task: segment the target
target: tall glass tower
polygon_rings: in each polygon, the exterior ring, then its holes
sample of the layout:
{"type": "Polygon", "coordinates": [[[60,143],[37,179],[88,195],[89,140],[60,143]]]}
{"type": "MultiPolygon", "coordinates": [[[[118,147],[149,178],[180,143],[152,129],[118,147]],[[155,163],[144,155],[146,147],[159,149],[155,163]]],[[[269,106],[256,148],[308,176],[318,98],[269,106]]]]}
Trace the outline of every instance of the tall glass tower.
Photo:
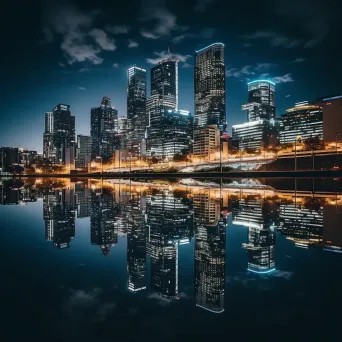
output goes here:
{"type": "Polygon", "coordinates": [[[106,96],[102,98],[102,101],[100,107],[92,108],[91,111],[91,128],[92,150],[92,158],[100,156],[105,160],[109,159],[113,156],[114,152],[114,148],[115,128],[117,120],[118,114],[117,110],[112,107],[110,98],[106,96]]]}
{"type": "Polygon", "coordinates": [[[248,102],[244,105],[242,107],[243,110],[247,110],[249,122],[256,121],[264,119],[268,120],[275,119],[276,114],[275,99],[275,83],[268,80],[257,80],[248,83],[248,102]]]}
{"type": "Polygon", "coordinates": [[[225,84],[224,43],[214,43],[200,50],[196,51],[195,56],[195,127],[200,128],[215,124],[222,130],[226,122],[226,106],[225,95],[226,91],[225,84]]]}
{"type": "Polygon", "coordinates": [[[131,125],[130,130],[132,133],[132,138],[136,140],[144,139],[145,135],[146,128],[148,124],[146,112],[146,70],[135,66],[128,69],[127,99],[127,117],[131,125]]]}
{"type": "Polygon", "coordinates": [[[178,60],[174,57],[170,56],[169,58],[163,61],[151,69],[151,97],[156,97],[161,100],[161,105],[168,109],[178,110],[178,60]]]}

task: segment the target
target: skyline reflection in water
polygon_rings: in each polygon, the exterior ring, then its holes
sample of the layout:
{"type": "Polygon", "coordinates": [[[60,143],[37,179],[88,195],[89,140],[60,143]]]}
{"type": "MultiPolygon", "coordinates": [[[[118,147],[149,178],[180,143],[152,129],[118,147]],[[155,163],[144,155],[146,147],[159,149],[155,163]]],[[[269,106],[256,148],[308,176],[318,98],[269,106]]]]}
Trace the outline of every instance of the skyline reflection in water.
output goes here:
{"type": "MultiPolygon", "coordinates": [[[[292,276],[293,272],[279,269],[278,259],[293,258],[284,253],[284,246],[278,250],[278,241],[302,250],[315,250],[319,253],[334,252],[334,263],[341,263],[342,253],[342,194],[337,191],[316,192],[289,190],[277,190],[273,187],[255,181],[207,186],[189,183],[181,184],[171,184],[163,182],[156,184],[117,180],[78,181],[43,179],[25,181],[5,181],[1,183],[1,195],[2,213],[6,212],[5,205],[38,206],[45,231],[34,231],[60,253],[80,247],[77,239],[80,232],[76,227],[82,222],[82,235],[87,234],[98,255],[105,259],[120,256],[113,267],[118,268],[120,262],[120,290],[135,294],[143,294],[169,306],[174,301],[190,301],[197,312],[203,310],[211,314],[223,314],[227,308],[227,292],[237,276],[229,274],[235,263],[243,263],[240,268],[244,270],[247,277],[242,283],[258,277],[262,280],[292,276]],[[233,252],[241,258],[235,261],[232,250],[241,252],[233,252]]],[[[82,245],[89,243],[82,239],[82,245]]],[[[112,309],[108,306],[108,316],[112,309]]]]}

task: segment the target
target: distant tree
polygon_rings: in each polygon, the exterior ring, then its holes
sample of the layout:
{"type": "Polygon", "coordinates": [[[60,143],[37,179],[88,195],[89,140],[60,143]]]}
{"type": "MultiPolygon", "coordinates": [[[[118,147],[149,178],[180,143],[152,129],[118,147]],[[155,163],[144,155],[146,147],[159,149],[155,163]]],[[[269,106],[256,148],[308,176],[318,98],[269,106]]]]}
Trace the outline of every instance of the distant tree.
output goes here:
{"type": "Polygon", "coordinates": [[[246,148],[245,151],[247,154],[257,154],[258,151],[259,151],[259,155],[260,153],[260,151],[258,150],[254,148],[246,148]]]}
{"type": "Polygon", "coordinates": [[[173,161],[178,162],[182,161],[186,161],[188,160],[188,156],[180,153],[176,154],[175,154],[173,158],[173,161]]]}
{"type": "Polygon", "coordinates": [[[14,165],[12,171],[14,174],[19,174],[19,175],[23,173],[24,171],[24,167],[23,167],[19,165],[14,165]]]}

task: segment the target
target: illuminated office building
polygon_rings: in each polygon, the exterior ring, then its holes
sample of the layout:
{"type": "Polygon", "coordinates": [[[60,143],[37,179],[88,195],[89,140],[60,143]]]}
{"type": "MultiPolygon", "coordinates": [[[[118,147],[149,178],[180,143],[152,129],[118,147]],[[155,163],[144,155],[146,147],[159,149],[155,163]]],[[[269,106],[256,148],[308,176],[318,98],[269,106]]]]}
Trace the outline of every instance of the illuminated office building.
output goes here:
{"type": "Polygon", "coordinates": [[[149,125],[147,133],[147,148],[148,154],[154,156],[162,158],[171,158],[182,150],[189,150],[189,146],[192,138],[192,117],[188,111],[178,110],[178,60],[171,56],[151,69],[151,95],[147,100],[146,105],[149,125]]]}
{"type": "Polygon", "coordinates": [[[82,135],[77,135],[76,155],[75,162],[75,167],[81,169],[87,169],[90,162],[91,156],[91,151],[92,145],[91,138],[90,136],[82,135]]]}
{"type": "Polygon", "coordinates": [[[232,137],[233,145],[241,150],[248,149],[259,149],[273,145],[273,146],[278,145],[279,139],[278,141],[279,123],[274,120],[269,120],[263,119],[261,120],[253,121],[235,125],[232,126],[232,137]]]}
{"type": "Polygon", "coordinates": [[[91,230],[91,244],[100,246],[103,255],[106,256],[110,255],[111,247],[118,243],[118,231],[115,225],[115,218],[119,211],[119,206],[115,202],[112,194],[108,189],[103,189],[101,193],[91,192],[92,206],[92,212],[90,220],[91,230]]]}
{"type": "MultiPolygon", "coordinates": [[[[75,116],[71,116],[70,105],[60,104],[54,107],[52,117],[53,115],[53,125],[52,129],[53,139],[53,147],[55,150],[56,158],[55,156],[56,162],[66,164],[66,152],[68,148],[73,148],[75,141],[75,116]]],[[[44,125],[47,126],[51,128],[50,124],[44,125]]],[[[51,134],[51,131],[46,133],[51,134]]],[[[48,120],[50,120],[49,117],[48,115],[48,120]]],[[[49,149],[44,149],[47,151],[49,149]]]]}
{"type": "Polygon", "coordinates": [[[241,150],[248,149],[259,149],[266,148],[272,145],[274,146],[279,144],[279,134],[280,126],[279,121],[275,119],[276,115],[275,98],[275,85],[273,82],[266,80],[256,80],[248,83],[248,102],[242,106],[242,109],[247,111],[247,122],[235,125],[232,126],[232,139],[233,145],[241,150]]]}
{"type": "Polygon", "coordinates": [[[206,127],[209,125],[216,125],[222,131],[226,121],[226,103],[225,96],[226,96],[225,79],[224,44],[220,43],[214,43],[200,50],[196,51],[195,56],[195,128],[201,128],[206,127]]]}
{"type": "Polygon", "coordinates": [[[207,127],[196,129],[193,134],[194,139],[193,144],[193,155],[200,157],[208,157],[209,160],[215,159],[216,155],[220,148],[220,131],[216,125],[208,125],[207,127]]]}
{"type": "Polygon", "coordinates": [[[113,157],[115,150],[114,148],[115,144],[115,129],[117,129],[117,125],[118,113],[116,109],[111,105],[111,101],[109,97],[105,96],[102,100],[100,107],[92,108],[91,111],[91,128],[92,150],[92,158],[100,157],[104,160],[108,160],[113,157]]]}
{"type": "Polygon", "coordinates": [[[242,109],[247,111],[247,116],[248,122],[258,121],[264,119],[268,120],[275,119],[276,115],[275,98],[275,83],[267,80],[257,80],[248,83],[248,102],[242,106],[242,109]]]}
{"type": "Polygon", "coordinates": [[[149,129],[148,142],[148,147],[149,153],[153,156],[171,159],[175,155],[181,153],[186,154],[190,152],[193,130],[193,118],[190,111],[166,109],[162,107],[158,107],[154,109],[158,111],[158,122],[152,114],[151,121],[151,125],[149,129]]]}
{"type": "Polygon", "coordinates": [[[75,212],[73,198],[74,194],[73,190],[67,189],[59,190],[51,189],[47,189],[43,195],[43,215],[45,223],[45,239],[48,241],[52,241],[55,246],[60,249],[69,248],[72,238],[75,237],[75,212]]]}
{"type": "Polygon", "coordinates": [[[311,137],[317,137],[323,139],[323,108],[317,105],[312,105],[307,102],[300,102],[295,105],[296,106],[287,110],[285,115],[284,113],[281,118],[282,124],[282,128],[280,134],[280,144],[293,143],[299,137],[304,140],[311,137]]]}
{"type": "Polygon", "coordinates": [[[335,96],[330,96],[319,99],[314,103],[322,107],[323,111],[323,140],[327,142],[332,142],[336,141],[341,142],[342,140],[342,95],[335,96]]]}
{"type": "Polygon", "coordinates": [[[127,118],[129,121],[131,126],[130,129],[130,140],[140,140],[145,138],[146,128],[148,124],[146,110],[146,70],[135,66],[128,69],[127,99],[127,118]]]}
{"type": "Polygon", "coordinates": [[[151,68],[151,97],[156,98],[160,100],[160,105],[164,108],[168,109],[177,110],[178,108],[178,61],[175,57],[171,56],[169,58],[164,60],[157,65],[151,68]]]}

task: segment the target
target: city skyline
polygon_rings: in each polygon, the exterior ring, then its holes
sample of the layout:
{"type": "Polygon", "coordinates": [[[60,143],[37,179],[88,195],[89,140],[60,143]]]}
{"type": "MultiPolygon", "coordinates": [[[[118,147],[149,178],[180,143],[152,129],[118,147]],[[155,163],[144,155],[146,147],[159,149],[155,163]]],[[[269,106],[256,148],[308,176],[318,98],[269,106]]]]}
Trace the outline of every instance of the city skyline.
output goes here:
{"type": "MultiPolygon", "coordinates": [[[[219,0],[184,4],[184,10],[180,11],[179,4],[159,1],[135,1],[138,19],[137,25],[130,20],[113,22],[109,14],[114,9],[99,3],[97,11],[91,6],[75,2],[54,3],[46,9],[35,4],[28,17],[35,23],[27,30],[18,30],[21,26],[26,24],[28,19],[17,20],[17,30],[10,30],[8,61],[9,70],[4,73],[10,80],[3,108],[7,114],[1,117],[2,131],[0,145],[22,147],[43,152],[39,136],[43,133],[44,113],[51,110],[58,103],[68,103],[71,107],[72,115],[76,116],[76,134],[89,134],[90,118],[89,109],[100,105],[98,100],[105,96],[110,96],[119,116],[126,115],[126,97],[127,69],[134,64],[147,70],[147,84],[150,84],[148,69],[167,56],[168,46],[179,61],[179,107],[194,113],[194,93],[193,80],[194,52],[214,42],[225,43],[226,77],[226,112],[229,134],[232,125],[244,122],[245,116],[240,106],[247,101],[246,94],[247,82],[263,76],[276,82],[277,91],[276,104],[278,117],[297,102],[340,92],[340,64],[334,53],[340,25],[335,18],[338,8],[337,2],[328,8],[320,1],[309,2],[305,1],[290,13],[278,0],[276,5],[265,6],[265,11],[257,21],[250,13],[244,13],[247,17],[242,26],[233,15],[243,10],[239,4],[229,5],[229,20],[224,20],[224,4],[219,0]],[[266,19],[270,15],[279,20],[279,26],[276,30],[266,19]],[[297,33],[289,26],[290,21],[298,24],[297,33]],[[11,121],[15,114],[20,120],[15,127],[11,121]],[[310,27],[309,22],[317,13],[321,14],[310,27]],[[23,61],[18,47],[27,56],[23,61]],[[308,11],[306,19],[299,14],[308,11]],[[312,72],[321,68],[325,73],[312,72]],[[18,40],[19,31],[23,38],[18,40]]],[[[124,6],[118,10],[127,19],[129,8],[124,6]]],[[[255,4],[250,2],[249,6],[252,10],[255,4]]],[[[9,29],[14,24],[7,22],[9,29]]]]}

